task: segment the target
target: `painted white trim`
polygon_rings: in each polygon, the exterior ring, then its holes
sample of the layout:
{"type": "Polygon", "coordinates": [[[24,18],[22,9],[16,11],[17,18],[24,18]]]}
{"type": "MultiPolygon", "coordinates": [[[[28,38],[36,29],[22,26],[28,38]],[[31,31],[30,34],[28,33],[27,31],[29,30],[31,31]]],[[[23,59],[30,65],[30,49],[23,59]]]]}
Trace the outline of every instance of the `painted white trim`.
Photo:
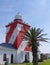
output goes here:
{"type": "Polygon", "coordinates": [[[25,47],[26,48],[28,41],[22,41],[22,42],[17,51],[17,53],[21,53],[19,52],[24,51],[25,47]]]}
{"type": "Polygon", "coordinates": [[[18,24],[14,30],[8,43],[12,44],[13,45],[17,36],[21,30],[21,27],[20,30],[18,30],[18,26],[22,27],[21,26],[23,25],[18,24]]]}

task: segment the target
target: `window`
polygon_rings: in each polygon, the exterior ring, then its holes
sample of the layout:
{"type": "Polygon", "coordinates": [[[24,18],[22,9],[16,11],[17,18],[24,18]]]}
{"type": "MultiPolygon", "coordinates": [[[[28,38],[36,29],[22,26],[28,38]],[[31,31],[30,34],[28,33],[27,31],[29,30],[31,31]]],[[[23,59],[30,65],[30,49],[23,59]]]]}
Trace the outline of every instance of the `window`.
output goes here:
{"type": "Polygon", "coordinates": [[[17,25],[17,30],[21,30],[23,26],[20,24],[17,25]]]}
{"type": "Polygon", "coordinates": [[[13,54],[11,54],[11,63],[13,63],[13,54]]]}
{"type": "Polygon", "coordinates": [[[26,52],[25,57],[25,62],[29,62],[29,52],[26,52]]]}
{"type": "Polygon", "coordinates": [[[4,54],[3,57],[3,61],[6,61],[6,54],[4,54]]]}

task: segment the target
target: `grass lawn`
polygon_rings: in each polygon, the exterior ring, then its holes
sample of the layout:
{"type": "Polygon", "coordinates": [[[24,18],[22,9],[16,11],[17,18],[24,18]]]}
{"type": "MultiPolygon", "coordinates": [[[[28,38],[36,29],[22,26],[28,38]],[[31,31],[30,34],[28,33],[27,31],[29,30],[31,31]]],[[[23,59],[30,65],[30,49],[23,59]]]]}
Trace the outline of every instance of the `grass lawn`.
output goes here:
{"type": "MultiPolygon", "coordinates": [[[[44,60],[43,62],[39,62],[39,65],[50,65],[50,59],[46,59],[48,60],[44,60]]],[[[24,63],[22,64],[9,64],[12,65],[32,65],[32,63],[29,64],[28,62],[28,64],[24,63]]]]}
{"type": "Polygon", "coordinates": [[[44,60],[44,62],[40,62],[39,65],[50,65],[50,59],[46,59],[48,60],[44,60]]]}

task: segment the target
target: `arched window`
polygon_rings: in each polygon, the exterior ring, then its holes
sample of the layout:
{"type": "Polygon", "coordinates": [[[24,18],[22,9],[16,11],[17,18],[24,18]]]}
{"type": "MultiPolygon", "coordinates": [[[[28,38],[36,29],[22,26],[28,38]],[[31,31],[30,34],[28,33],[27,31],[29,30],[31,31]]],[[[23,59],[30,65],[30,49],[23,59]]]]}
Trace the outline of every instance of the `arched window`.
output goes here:
{"type": "Polygon", "coordinates": [[[3,61],[6,61],[6,54],[4,54],[3,57],[3,61]]]}
{"type": "Polygon", "coordinates": [[[25,62],[29,62],[29,52],[26,52],[25,57],[25,62]]]}
{"type": "Polygon", "coordinates": [[[11,54],[11,63],[13,63],[13,54],[11,54]]]}

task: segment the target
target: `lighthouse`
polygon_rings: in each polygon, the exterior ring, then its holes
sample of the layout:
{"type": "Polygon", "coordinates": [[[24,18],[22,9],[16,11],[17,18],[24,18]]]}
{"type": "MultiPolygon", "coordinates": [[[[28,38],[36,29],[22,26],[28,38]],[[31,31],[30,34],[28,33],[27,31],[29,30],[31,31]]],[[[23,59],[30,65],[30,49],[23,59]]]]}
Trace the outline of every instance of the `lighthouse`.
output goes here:
{"type": "Polygon", "coordinates": [[[30,49],[30,47],[28,45],[29,42],[25,40],[22,39],[23,36],[24,38],[25,34],[24,30],[27,30],[31,27],[29,25],[25,23],[22,19],[22,16],[18,13],[15,17],[13,22],[12,22],[7,25],[6,26],[6,43],[8,44],[12,44],[16,49],[29,51],[30,49]]]}
{"type": "MultiPolygon", "coordinates": [[[[18,13],[14,18],[13,22],[10,22],[10,23],[6,25],[6,36],[5,43],[0,44],[0,64],[5,64],[5,61],[8,60],[8,63],[20,63],[28,61],[26,62],[32,62],[33,59],[32,52],[29,45],[29,40],[24,39],[25,35],[25,30],[29,30],[30,29],[30,25],[29,25],[23,21],[22,16],[18,13]]],[[[39,57],[40,59],[40,53],[38,53],[39,57]]]]}
{"type": "MultiPolygon", "coordinates": [[[[17,62],[20,63],[26,60],[26,56],[27,56],[27,61],[30,61],[30,57],[32,57],[32,55],[31,55],[32,53],[31,53],[31,49],[30,50],[29,41],[28,40],[23,39],[25,37],[25,30],[29,30],[30,29],[30,25],[28,25],[27,23],[24,22],[21,15],[19,13],[14,17],[14,20],[13,20],[14,21],[9,23],[8,25],[6,25],[6,41],[5,42],[6,42],[6,44],[10,44],[13,45],[14,48],[17,50],[17,62]],[[21,60],[19,61],[19,60],[21,60]],[[23,37],[23,38],[22,37],[23,37]]],[[[32,62],[32,59],[31,59],[32,62]]]]}

